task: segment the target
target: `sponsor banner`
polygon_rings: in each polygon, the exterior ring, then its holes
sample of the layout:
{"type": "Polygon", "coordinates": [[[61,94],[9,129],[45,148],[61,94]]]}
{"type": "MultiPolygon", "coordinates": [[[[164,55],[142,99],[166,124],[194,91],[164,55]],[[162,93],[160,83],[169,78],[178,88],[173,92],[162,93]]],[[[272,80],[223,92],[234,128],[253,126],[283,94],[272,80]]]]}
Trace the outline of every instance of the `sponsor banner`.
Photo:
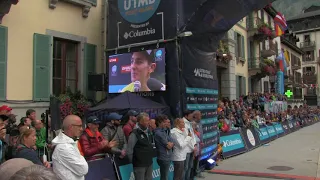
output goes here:
{"type": "Polygon", "coordinates": [[[268,113],[276,113],[284,111],[288,110],[287,109],[287,102],[283,101],[270,101],[272,102],[268,102],[264,104],[264,110],[268,113]]]}
{"type": "Polygon", "coordinates": [[[239,130],[233,130],[227,133],[221,133],[220,136],[220,143],[223,143],[223,153],[224,157],[228,157],[236,155],[244,152],[247,150],[244,142],[240,132],[239,130]]]}
{"type": "Polygon", "coordinates": [[[295,125],[295,121],[291,120],[289,120],[288,123],[289,128],[291,132],[294,132],[296,129],[294,123],[295,125]]]}
{"type": "Polygon", "coordinates": [[[267,130],[271,141],[272,140],[273,140],[277,138],[277,133],[274,127],[272,126],[274,125],[267,125],[267,130]]]}
{"type": "Polygon", "coordinates": [[[261,125],[260,124],[259,129],[255,129],[255,130],[258,135],[261,145],[262,144],[266,143],[270,141],[270,138],[268,132],[267,126],[261,125]]]}
{"type": "Polygon", "coordinates": [[[248,150],[254,149],[255,148],[259,146],[260,144],[259,137],[255,130],[253,129],[255,128],[248,128],[250,129],[243,128],[241,130],[242,132],[242,136],[244,140],[248,150]]]}
{"type": "Polygon", "coordinates": [[[283,122],[282,123],[281,122],[282,128],[285,134],[290,134],[291,132],[291,131],[289,127],[288,122],[283,122]]]}
{"type": "MultiPolygon", "coordinates": [[[[120,173],[122,180],[135,180],[133,172],[133,168],[132,164],[128,164],[119,167],[120,171],[120,173]]],[[[153,179],[151,180],[160,180],[160,168],[158,164],[157,163],[157,157],[153,158],[153,170],[152,175],[153,179]]],[[[173,174],[174,168],[172,163],[169,168],[169,174],[168,179],[173,179],[173,174]]],[[[103,168],[105,168],[104,166],[103,168]]]]}
{"type": "Polygon", "coordinates": [[[111,159],[112,158],[105,158],[105,159],[88,162],[89,170],[86,176],[85,177],[86,180],[98,180],[102,179],[117,180],[114,167],[112,162],[111,159]]]}
{"type": "Polygon", "coordinates": [[[276,131],[278,137],[285,135],[285,132],[283,128],[281,123],[275,122],[277,123],[273,123],[273,126],[276,131]]]}

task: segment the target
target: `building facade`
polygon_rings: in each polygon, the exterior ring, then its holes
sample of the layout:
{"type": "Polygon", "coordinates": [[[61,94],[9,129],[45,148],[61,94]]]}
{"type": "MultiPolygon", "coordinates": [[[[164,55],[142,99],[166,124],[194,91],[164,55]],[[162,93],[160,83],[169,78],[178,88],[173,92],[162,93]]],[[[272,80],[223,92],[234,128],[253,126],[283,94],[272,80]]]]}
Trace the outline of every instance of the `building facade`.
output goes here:
{"type": "Polygon", "coordinates": [[[219,62],[217,69],[219,80],[220,93],[221,98],[237,99],[242,95],[246,95],[249,93],[273,92],[275,88],[275,79],[274,72],[265,71],[262,65],[266,63],[266,62],[274,64],[274,60],[281,50],[280,41],[280,37],[276,37],[274,34],[274,22],[272,17],[264,10],[259,10],[251,13],[236,24],[233,28],[229,30],[222,41],[222,46],[226,46],[228,47],[226,52],[232,56],[232,60],[227,63],[226,67],[219,66],[219,62]]]}
{"type": "Polygon", "coordinates": [[[304,103],[304,87],[302,79],[303,75],[302,64],[302,58],[304,54],[303,50],[299,48],[299,47],[295,44],[299,42],[299,38],[295,35],[291,33],[287,33],[281,37],[281,48],[289,62],[287,65],[287,70],[285,78],[285,91],[290,90],[293,94],[293,96],[289,97],[288,98],[288,104],[292,107],[296,106],[298,107],[304,103]]]}
{"type": "Polygon", "coordinates": [[[304,96],[306,101],[308,105],[320,105],[320,98],[319,87],[320,81],[319,77],[320,47],[320,26],[319,28],[320,20],[320,6],[312,6],[303,11],[303,13],[292,18],[287,21],[289,28],[300,40],[300,42],[297,42],[297,46],[301,48],[304,52],[304,56],[302,58],[302,69],[304,88],[304,96]]]}
{"type": "MultiPolygon", "coordinates": [[[[103,1],[97,0],[67,0],[63,1],[51,0],[47,1],[39,0],[35,0],[31,5],[29,1],[21,1],[11,7],[11,10],[6,14],[2,13],[2,22],[0,26],[0,105],[6,104],[12,107],[15,114],[20,117],[24,116],[27,109],[32,108],[38,111],[38,117],[49,105],[50,95],[58,95],[64,92],[68,86],[72,90],[80,90],[89,97],[94,98],[95,94],[87,90],[87,78],[89,73],[104,72],[104,58],[103,54],[104,48],[104,44],[105,14],[103,1]]],[[[3,7],[5,6],[0,6],[0,11],[4,12],[3,7]]]]}

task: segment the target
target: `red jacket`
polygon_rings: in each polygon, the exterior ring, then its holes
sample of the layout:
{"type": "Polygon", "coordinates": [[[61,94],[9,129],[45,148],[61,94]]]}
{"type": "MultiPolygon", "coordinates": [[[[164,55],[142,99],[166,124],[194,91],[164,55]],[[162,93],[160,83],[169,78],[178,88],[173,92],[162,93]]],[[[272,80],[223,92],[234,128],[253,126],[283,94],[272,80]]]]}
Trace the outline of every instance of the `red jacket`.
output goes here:
{"type": "Polygon", "coordinates": [[[94,136],[92,132],[87,128],[86,128],[84,132],[81,136],[79,140],[80,145],[79,150],[81,154],[85,157],[87,161],[94,160],[102,158],[104,158],[104,155],[107,151],[109,149],[105,147],[101,147],[100,144],[103,140],[105,140],[101,133],[100,132],[96,132],[96,136],[94,136]],[[99,154],[103,154],[103,155],[99,155],[99,154]]]}
{"type": "Polygon", "coordinates": [[[123,126],[123,131],[127,140],[128,141],[130,133],[131,133],[135,126],[135,124],[130,121],[128,123],[123,126]]]}

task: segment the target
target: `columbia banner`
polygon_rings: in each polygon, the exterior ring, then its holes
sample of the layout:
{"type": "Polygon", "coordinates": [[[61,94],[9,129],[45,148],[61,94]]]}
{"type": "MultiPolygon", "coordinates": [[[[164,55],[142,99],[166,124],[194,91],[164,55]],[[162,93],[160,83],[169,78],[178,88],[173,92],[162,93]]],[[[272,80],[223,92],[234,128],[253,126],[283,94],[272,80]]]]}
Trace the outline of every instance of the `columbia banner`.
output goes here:
{"type": "Polygon", "coordinates": [[[260,124],[259,129],[255,129],[257,134],[258,134],[261,145],[262,144],[266,143],[270,141],[270,137],[268,133],[268,127],[263,125],[261,125],[260,124]]]}
{"type": "Polygon", "coordinates": [[[220,143],[223,143],[223,156],[226,157],[234,156],[235,155],[246,152],[246,147],[245,143],[242,138],[241,133],[239,130],[233,130],[227,133],[222,133],[220,136],[220,143]]]}

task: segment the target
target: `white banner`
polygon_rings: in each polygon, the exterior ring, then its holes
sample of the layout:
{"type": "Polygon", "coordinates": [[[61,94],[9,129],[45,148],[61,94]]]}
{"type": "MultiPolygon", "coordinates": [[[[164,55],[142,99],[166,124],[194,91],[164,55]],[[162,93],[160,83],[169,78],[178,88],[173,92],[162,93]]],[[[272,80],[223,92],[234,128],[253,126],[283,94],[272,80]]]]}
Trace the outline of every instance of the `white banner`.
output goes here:
{"type": "Polygon", "coordinates": [[[288,110],[287,109],[287,102],[283,101],[271,101],[273,102],[268,102],[264,104],[264,108],[265,112],[269,113],[271,112],[276,113],[284,111],[288,110]]]}

